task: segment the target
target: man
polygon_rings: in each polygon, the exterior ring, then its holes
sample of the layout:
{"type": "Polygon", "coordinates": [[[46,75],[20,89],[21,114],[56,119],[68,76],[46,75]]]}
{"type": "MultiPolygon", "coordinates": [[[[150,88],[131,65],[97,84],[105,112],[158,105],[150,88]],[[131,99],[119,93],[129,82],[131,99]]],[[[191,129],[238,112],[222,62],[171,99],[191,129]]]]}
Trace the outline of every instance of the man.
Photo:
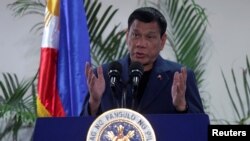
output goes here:
{"type": "MultiPolygon", "coordinates": [[[[129,51],[129,55],[118,61],[122,67],[121,79],[126,82],[129,81],[129,67],[132,62],[138,62],[142,64],[144,73],[139,83],[136,99],[137,104],[136,107],[132,107],[133,96],[131,90],[131,84],[128,84],[126,95],[126,108],[132,108],[142,114],[157,114],[180,113],[204,113],[204,111],[198,89],[196,85],[196,82],[194,74],[191,70],[187,69],[179,64],[163,59],[159,54],[164,47],[167,37],[166,32],[167,24],[163,15],[157,10],[151,7],[143,7],[137,9],[129,16],[128,23],[128,28],[126,36],[126,41],[129,51]]],[[[98,115],[110,109],[118,108],[114,102],[108,74],[108,68],[109,64],[105,64],[97,68],[95,73],[87,62],[85,73],[87,77],[87,82],[89,90],[89,94],[86,98],[81,115],[98,115]]]]}

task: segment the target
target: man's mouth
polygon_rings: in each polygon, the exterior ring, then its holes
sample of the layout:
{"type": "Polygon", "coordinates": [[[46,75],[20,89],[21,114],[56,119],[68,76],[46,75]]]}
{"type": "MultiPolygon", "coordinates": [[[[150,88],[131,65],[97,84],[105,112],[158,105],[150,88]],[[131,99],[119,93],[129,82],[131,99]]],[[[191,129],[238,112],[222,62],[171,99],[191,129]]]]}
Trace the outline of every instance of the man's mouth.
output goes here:
{"type": "Polygon", "coordinates": [[[142,58],[146,55],[144,53],[136,52],[135,55],[136,58],[142,58]]]}

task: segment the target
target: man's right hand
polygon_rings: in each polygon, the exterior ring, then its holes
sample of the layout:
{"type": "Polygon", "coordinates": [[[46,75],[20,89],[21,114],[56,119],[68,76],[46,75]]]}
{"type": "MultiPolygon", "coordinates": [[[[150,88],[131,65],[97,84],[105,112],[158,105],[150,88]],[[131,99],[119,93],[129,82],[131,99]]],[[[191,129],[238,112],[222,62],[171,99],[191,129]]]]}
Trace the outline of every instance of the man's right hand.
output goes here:
{"type": "Polygon", "coordinates": [[[105,82],[103,74],[103,70],[101,66],[100,65],[97,69],[97,76],[94,74],[93,69],[88,62],[87,62],[85,66],[85,74],[87,78],[87,84],[90,95],[89,103],[91,115],[95,115],[98,109],[101,102],[101,99],[105,89],[105,82]]]}

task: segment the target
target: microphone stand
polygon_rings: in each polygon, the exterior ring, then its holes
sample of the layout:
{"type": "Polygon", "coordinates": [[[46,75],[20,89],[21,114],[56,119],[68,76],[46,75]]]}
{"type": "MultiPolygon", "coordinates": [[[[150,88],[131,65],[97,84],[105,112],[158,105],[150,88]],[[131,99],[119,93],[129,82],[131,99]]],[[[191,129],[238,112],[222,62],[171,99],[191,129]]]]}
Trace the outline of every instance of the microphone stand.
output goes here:
{"type": "Polygon", "coordinates": [[[122,83],[122,87],[123,85],[122,90],[121,104],[121,108],[126,108],[127,106],[126,101],[127,89],[127,85],[124,83],[122,83]]]}
{"type": "Polygon", "coordinates": [[[132,103],[132,109],[134,109],[135,111],[137,104],[137,90],[138,92],[137,88],[138,90],[138,86],[132,86],[132,98],[133,96],[132,103]]]}
{"type": "Polygon", "coordinates": [[[122,93],[121,106],[121,108],[126,108],[126,91],[123,87],[122,93]]]}
{"type": "Polygon", "coordinates": [[[116,106],[118,109],[120,106],[117,98],[116,87],[116,86],[111,86],[112,94],[113,102],[116,106]]]}

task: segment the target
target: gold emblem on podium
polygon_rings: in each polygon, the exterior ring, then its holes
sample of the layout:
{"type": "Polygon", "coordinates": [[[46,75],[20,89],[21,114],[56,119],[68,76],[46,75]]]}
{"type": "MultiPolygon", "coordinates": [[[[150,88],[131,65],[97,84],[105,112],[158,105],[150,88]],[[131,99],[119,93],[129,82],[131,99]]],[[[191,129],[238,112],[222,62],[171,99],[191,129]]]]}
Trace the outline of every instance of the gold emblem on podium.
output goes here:
{"type": "Polygon", "coordinates": [[[123,108],[119,108],[111,110],[110,110],[97,117],[91,125],[88,131],[87,137],[86,141],[156,141],[156,139],[154,131],[151,125],[147,119],[144,116],[137,112],[129,109],[123,108]]]}

